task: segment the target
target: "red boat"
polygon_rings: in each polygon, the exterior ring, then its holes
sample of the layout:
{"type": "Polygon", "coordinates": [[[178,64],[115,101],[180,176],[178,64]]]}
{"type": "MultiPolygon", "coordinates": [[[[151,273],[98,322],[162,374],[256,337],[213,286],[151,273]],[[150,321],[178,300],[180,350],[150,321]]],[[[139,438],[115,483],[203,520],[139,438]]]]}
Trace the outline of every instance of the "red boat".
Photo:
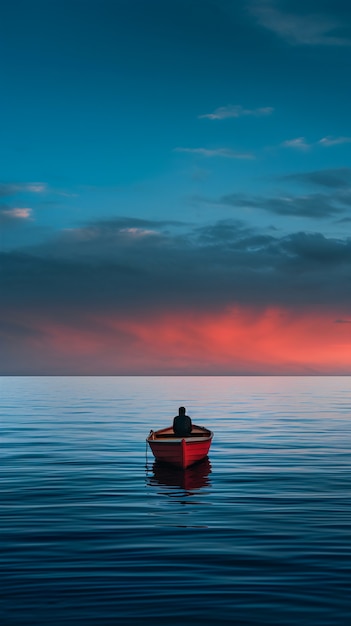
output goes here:
{"type": "Polygon", "coordinates": [[[150,446],[152,452],[156,459],[184,469],[190,466],[206,457],[210,448],[213,436],[213,432],[203,427],[194,425],[193,424],[191,434],[182,438],[174,434],[173,427],[170,427],[156,431],[151,430],[149,435],[146,440],[150,446]]]}

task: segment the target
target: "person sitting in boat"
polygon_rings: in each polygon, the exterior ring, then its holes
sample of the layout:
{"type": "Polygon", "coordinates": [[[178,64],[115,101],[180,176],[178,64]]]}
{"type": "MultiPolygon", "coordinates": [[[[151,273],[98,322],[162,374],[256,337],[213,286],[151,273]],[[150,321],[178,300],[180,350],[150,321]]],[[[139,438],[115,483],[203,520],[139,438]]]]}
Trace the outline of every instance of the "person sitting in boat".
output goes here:
{"type": "Polygon", "coordinates": [[[179,414],[174,418],[173,423],[173,429],[175,434],[180,437],[185,437],[191,434],[192,426],[192,422],[190,416],[186,415],[186,411],[185,407],[179,407],[179,414]]]}

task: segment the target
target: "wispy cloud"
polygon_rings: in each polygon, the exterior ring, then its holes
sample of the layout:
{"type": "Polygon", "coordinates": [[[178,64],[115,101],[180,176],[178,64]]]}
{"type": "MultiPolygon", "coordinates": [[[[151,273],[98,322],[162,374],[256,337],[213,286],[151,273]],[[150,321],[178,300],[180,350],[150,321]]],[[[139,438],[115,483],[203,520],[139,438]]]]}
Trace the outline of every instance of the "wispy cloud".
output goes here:
{"type": "Polygon", "coordinates": [[[55,202],[62,198],[73,198],[78,197],[79,194],[64,188],[59,188],[51,187],[47,182],[33,181],[29,182],[23,181],[5,182],[0,182],[0,198],[11,198],[11,204],[23,204],[36,202],[40,202],[41,206],[53,204],[53,200],[48,200],[48,197],[55,198],[55,202]]]}
{"type": "Polygon", "coordinates": [[[156,236],[160,236],[160,233],[157,231],[149,229],[145,229],[134,227],[130,227],[128,228],[120,229],[120,233],[125,234],[128,236],[133,237],[139,237],[156,236]]]}
{"type": "Polygon", "coordinates": [[[300,137],[289,140],[284,141],[281,145],[284,147],[297,149],[305,151],[317,146],[328,147],[347,143],[351,143],[351,137],[343,136],[340,137],[326,136],[315,142],[308,143],[304,137],[300,137]]]}
{"type": "Polygon", "coordinates": [[[311,145],[307,143],[304,137],[300,137],[293,139],[284,141],[281,145],[284,147],[292,148],[302,150],[308,150],[311,146],[311,145]]]}
{"type": "Polygon", "coordinates": [[[179,147],[175,148],[176,153],[177,152],[196,154],[207,158],[212,157],[220,157],[234,159],[253,159],[256,157],[251,153],[246,153],[236,152],[229,148],[224,148],[210,149],[199,147],[201,148],[194,148],[179,147]]]}
{"type": "Polygon", "coordinates": [[[201,119],[220,120],[230,118],[238,118],[244,116],[254,116],[258,117],[272,114],[274,110],[272,107],[266,107],[254,109],[246,109],[240,105],[227,105],[216,109],[211,113],[204,114],[197,116],[201,119]]]}
{"type": "Polygon", "coordinates": [[[149,229],[133,226],[122,228],[118,228],[118,221],[116,224],[112,222],[97,223],[89,228],[66,228],[62,233],[62,241],[73,244],[80,242],[91,243],[98,240],[101,240],[102,236],[105,238],[105,242],[114,245],[118,242],[119,245],[128,244],[137,239],[152,237],[161,237],[161,233],[156,230],[149,229]]]}
{"type": "Polygon", "coordinates": [[[48,189],[48,187],[46,183],[40,182],[32,182],[34,183],[29,183],[22,185],[22,191],[26,191],[32,193],[45,193],[48,189]]]}
{"type": "Polygon", "coordinates": [[[0,210],[0,223],[5,223],[28,220],[31,219],[32,212],[32,208],[4,208],[0,210]]]}
{"type": "Polygon", "coordinates": [[[328,136],[321,139],[316,143],[327,147],[336,145],[340,144],[349,143],[351,142],[351,137],[346,137],[344,136],[340,137],[336,137],[328,136]]]}
{"type": "Polygon", "coordinates": [[[290,12],[285,12],[279,8],[279,3],[272,0],[263,0],[253,2],[251,6],[251,12],[261,26],[271,31],[292,45],[312,45],[335,46],[350,46],[351,40],[341,35],[341,30],[343,25],[332,17],[316,13],[312,14],[302,15],[290,12]]]}
{"type": "Polygon", "coordinates": [[[0,183],[0,197],[12,196],[21,193],[28,193],[39,194],[47,192],[48,188],[47,184],[43,182],[30,182],[20,183],[14,182],[16,183],[0,183]]]}
{"type": "Polygon", "coordinates": [[[79,245],[81,243],[93,243],[97,241],[104,241],[104,245],[103,254],[110,252],[109,246],[116,247],[116,242],[120,246],[133,244],[133,241],[136,241],[159,238],[167,234],[169,227],[180,227],[184,226],[184,222],[172,220],[158,221],[134,218],[120,217],[112,220],[103,220],[91,223],[87,226],[64,229],[59,240],[59,248],[62,244],[67,250],[69,246],[79,245]]]}

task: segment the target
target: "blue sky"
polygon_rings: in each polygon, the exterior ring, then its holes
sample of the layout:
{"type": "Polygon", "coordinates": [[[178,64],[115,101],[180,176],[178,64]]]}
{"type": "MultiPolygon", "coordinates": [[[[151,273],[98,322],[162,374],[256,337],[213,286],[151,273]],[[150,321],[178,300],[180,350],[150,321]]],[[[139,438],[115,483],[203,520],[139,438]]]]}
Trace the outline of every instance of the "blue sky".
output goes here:
{"type": "MultiPolygon", "coordinates": [[[[210,260],[214,241],[218,247],[236,232],[249,232],[256,237],[255,260],[258,268],[271,240],[281,252],[288,238],[305,237],[303,262],[320,262],[318,272],[313,265],[316,299],[327,306],[331,298],[329,288],[336,280],[341,294],[350,287],[346,279],[349,260],[351,212],[351,139],[350,106],[351,5],[346,1],[230,0],[26,0],[2,3],[0,25],[1,82],[2,94],[0,177],[0,213],[1,245],[9,275],[5,280],[5,302],[9,283],[9,307],[19,299],[23,282],[33,285],[33,302],[40,298],[34,274],[12,276],[12,262],[19,254],[41,261],[45,274],[51,261],[77,263],[95,261],[107,267],[116,262],[116,248],[111,243],[111,235],[151,237],[146,260],[160,292],[156,268],[155,233],[180,251],[192,249],[196,267],[204,253],[202,234],[211,232],[210,260]],[[318,288],[327,268],[331,271],[329,287],[318,288]],[[342,270],[336,274],[335,257],[342,258],[342,270]]],[[[271,298],[279,300],[280,283],[272,269],[271,298]]],[[[121,246],[117,263],[138,266],[121,246]]],[[[347,314],[349,303],[333,291],[336,308],[340,303],[347,314]]],[[[296,288],[296,305],[303,305],[302,286],[296,288]]],[[[14,361],[10,341],[6,335],[6,348],[14,361]]],[[[31,306],[30,294],[22,307],[31,306]]],[[[145,294],[138,306],[147,306],[145,294]]],[[[64,296],[68,309],[74,304],[64,296]]],[[[244,269],[250,271],[251,256],[244,269]]],[[[199,290],[199,302],[205,298],[199,290]]]]}

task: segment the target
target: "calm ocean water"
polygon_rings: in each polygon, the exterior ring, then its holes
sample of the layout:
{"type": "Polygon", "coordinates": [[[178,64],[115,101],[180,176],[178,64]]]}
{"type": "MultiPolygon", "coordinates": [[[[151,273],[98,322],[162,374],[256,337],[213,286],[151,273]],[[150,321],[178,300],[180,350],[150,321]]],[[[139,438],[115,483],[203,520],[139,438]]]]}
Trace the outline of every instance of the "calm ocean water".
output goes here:
{"type": "Polygon", "coordinates": [[[1,438],[0,493],[0,625],[66,625],[103,626],[131,624],[185,625],[224,624],[253,625],[346,625],[351,623],[351,379],[346,377],[101,377],[1,378],[0,434],[1,438]],[[155,465],[150,450],[146,456],[145,438],[150,430],[168,425],[182,403],[195,423],[211,428],[216,433],[208,459],[186,472],[155,465]]]}

